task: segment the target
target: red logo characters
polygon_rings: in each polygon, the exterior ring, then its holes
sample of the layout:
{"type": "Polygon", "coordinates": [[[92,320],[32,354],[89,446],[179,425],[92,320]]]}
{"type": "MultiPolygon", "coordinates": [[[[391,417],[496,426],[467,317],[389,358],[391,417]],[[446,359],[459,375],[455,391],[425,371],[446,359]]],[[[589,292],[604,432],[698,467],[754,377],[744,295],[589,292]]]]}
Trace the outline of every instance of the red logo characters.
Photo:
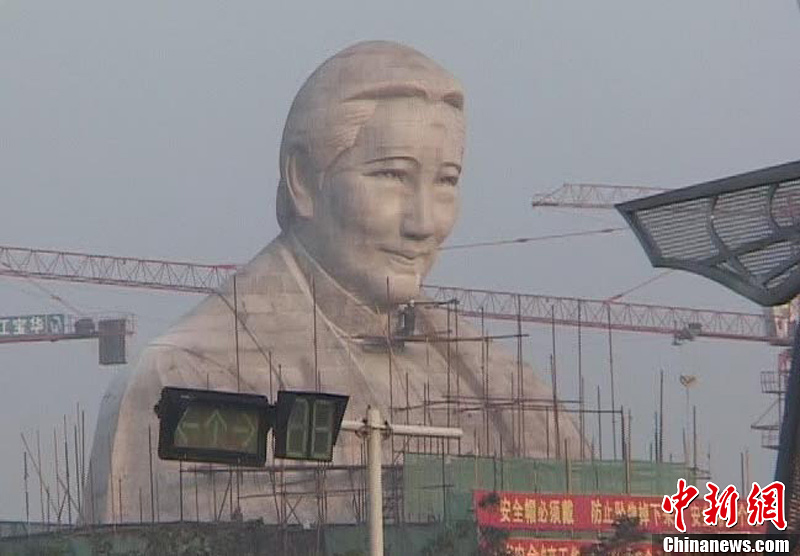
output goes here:
{"type": "Polygon", "coordinates": [[[664,496],[662,503],[662,510],[669,514],[675,513],[675,528],[682,533],[686,532],[686,527],[683,512],[698,495],[699,491],[695,486],[691,485],[687,486],[686,480],[682,478],[677,481],[677,492],[672,496],[664,496]]]}
{"type": "MultiPolygon", "coordinates": [[[[787,526],[784,509],[785,485],[778,481],[774,481],[763,488],[755,481],[746,500],[747,524],[751,526],[760,526],[771,521],[778,530],[785,530],[787,526]]],[[[740,509],[738,492],[734,485],[728,485],[722,492],[715,483],[708,481],[706,485],[708,492],[703,498],[707,504],[702,513],[704,525],[716,527],[718,520],[722,520],[727,528],[735,527],[740,509]]],[[[675,529],[682,533],[686,533],[686,523],[684,517],[684,512],[699,494],[699,490],[682,479],[677,481],[677,492],[671,496],[664,496],[661,509],[668,514],[675,514],[675,529]]]]}
{"type": "Polygon", "coordinates": [[[725,526],[729,528],[734,526],[737,522],[738,516],[738,503],[739,495],[734,485],[728,485],[721,494],[718,486],[714,483],[709,481],[707,484],[708,493],[702,498],[707,502],[708,506],[703,512],[703,519],[705,524],[711,526],[715,526],[720,518],[725,520],[725,526]]]}
{"type": "Polygon", "coordinates": [[[754,482],[747,500],[748,523],[752,525],[760,525],[770,520],[778,530],[782,530],[786,529],[787,525],[784,514],[784,500],[785,486],[782,482],[774,481],[766,486],[762,489],[758,483],[754,482]]]}

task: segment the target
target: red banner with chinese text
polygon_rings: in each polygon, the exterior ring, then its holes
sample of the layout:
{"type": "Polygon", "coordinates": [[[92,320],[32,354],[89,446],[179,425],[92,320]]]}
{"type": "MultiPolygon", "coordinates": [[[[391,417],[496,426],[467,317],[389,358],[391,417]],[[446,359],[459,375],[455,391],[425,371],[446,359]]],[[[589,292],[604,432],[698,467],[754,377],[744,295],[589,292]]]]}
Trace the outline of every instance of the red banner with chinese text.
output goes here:
{"type": "MultiPolygon", "coordinates": [[[[510,556],[580,556],[581,549],[597,543],[593,541],[565,539],[511,539],[505,544],[510,556]]],[[[655,556],[663,554],[663,550],[648,543],[641,542],[626,546],[624,553],[633,556],[655,556]]]]}
{"type": "MultiPolygon", "coordinates": [[[[475,490],[474,495],[475,514],[479,525],[510,530],[553,531],[611,531],[616,518],[626,516],[638,518],[641,530],[648,533],[675,533],[675,518],[661,509],[662,497],[596,494],[547,494],[512,492],[497,492],[497,504],[480,504],[492,492],[475,490]]],[[[738,519],[735,527],[727,528],[721,519],[715,527],[704,524],[702,513],[706,503],[698,497],[684,512],[688,533],[763,533],[766,527],[748,525],[745,504],[738,505],[738,519]]]]}

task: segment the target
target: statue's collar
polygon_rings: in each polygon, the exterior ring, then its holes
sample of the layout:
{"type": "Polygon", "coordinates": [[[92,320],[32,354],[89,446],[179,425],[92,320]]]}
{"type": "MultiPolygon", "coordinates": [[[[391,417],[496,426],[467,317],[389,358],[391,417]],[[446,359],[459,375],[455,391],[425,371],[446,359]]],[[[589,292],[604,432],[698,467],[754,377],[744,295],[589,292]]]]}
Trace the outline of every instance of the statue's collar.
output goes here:
{"type": "Polygon", "coordinates": [[[297,277],[298,281],[305,290],[314,304],[315,301],[319,313],[333,326],[346,335],[354,339],[375,336],[385,337],[387,333],[387,317],[385,313],[381,313],[375,308],[367,306],[338,284],[316,261],[306,250],[293,234],[285,234],[281,236],[286,262],[297,277]]]}

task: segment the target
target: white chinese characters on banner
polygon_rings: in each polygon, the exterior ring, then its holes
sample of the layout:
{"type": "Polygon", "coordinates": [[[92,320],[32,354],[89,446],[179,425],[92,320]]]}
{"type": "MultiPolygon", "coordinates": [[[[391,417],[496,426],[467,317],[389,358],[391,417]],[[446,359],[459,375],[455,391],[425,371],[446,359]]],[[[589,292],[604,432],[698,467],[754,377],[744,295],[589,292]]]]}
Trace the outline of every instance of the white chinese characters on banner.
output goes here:
{"type": "Polygon", "coordinates": [[[0,317],[0,337],[33,336],[47,336],[64,334],[66,318],[64,314],[50,314],[46,315],[35,315],[4,317],[0,317]]]}
{"type": "Polygon", "coordinates": [[[37,335],[42,334],[45,330],[45,321],[43,317],[37,315],[29,318],[28,323],[28,333],[37,335]]]}
{"type": "Polygon", "coordinates": [[[64,315],[60,314],[54,314],[52,315],[47,315],[47,329],[49,334],[63,334],[65,331],[65,319],[64,315]]]}

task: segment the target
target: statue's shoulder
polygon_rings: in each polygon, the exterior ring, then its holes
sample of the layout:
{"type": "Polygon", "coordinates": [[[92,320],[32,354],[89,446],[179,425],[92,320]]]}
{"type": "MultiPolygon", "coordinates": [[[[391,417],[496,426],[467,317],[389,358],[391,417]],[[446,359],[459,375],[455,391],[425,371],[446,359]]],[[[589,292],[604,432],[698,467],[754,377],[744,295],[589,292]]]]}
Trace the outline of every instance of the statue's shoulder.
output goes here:
{"type": "MultiPolygon", "coordinates": [[[[214,383],[214,375],[229,367],[234,356],[234,310],[233,277],[220,287],[219,293],[210,294],[160,336],[150,342],[140,355],[138,363],[129,381],[129,389],[139,385],[148,388],[170,385],[204,388],[208,374],[214,383]]],[[[280,235],[236,272],[236,288],[241,321],[246,322],[249,329],[259,332],[267,329],[269,322],[279,320],[281,300],[300,292],[296,273],[291,268],[293,255],[280,235]]],[[[247,338],[243,337],[239,339],[243,347],[247,345],[247,338]]]]}
{"type": "MultiPolygon", "coordinates": [[[[208,347],[209,334],[221,339],[221,335],[230,333],[233,329],[234,309],[234,275],[222,284],[217,292],[208,295],[167,330],[165,334],[151,343],[150,347],[158,346],[163,349],[167,343],[184,348],[196,348],[198,338],[204,342],[203,346],[208,347]]],[[[290,268],[291,254],[283,237],[278,236],[235,273],[236,288],[240,309],[252,296],[262,296],[271,294],[279,289],[284,289],[286,284],[296,282],[296,278],[290,268]]]]}
{"type": "MultiPolygon", "coordinates": [[[[238,269],[236,273],[237,287],[240,292],[247,293],[258,289],[259,284],[277,279],[291,273],[290,266],[294,256],[288,240],[284,235],[279,235],[260,251],[246,264],[238,269]]],[[[233,294],[233,278],[231,277],[221,286],[220,291],[229,295],[233,294]]]]}

